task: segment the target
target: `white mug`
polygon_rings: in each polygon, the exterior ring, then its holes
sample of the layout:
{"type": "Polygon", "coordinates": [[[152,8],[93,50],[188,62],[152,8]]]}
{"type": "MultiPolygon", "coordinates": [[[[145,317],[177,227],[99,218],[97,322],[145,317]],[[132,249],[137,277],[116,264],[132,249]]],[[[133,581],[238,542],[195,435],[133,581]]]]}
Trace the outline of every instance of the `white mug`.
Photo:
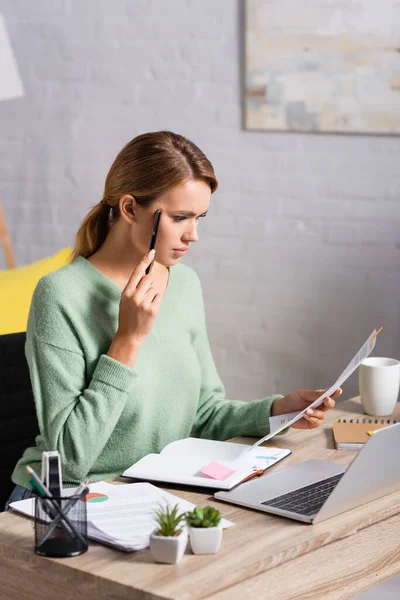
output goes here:
{"type": "Polygon", "coordinates": [[[359,390],[363,407],[366,414],[374,416],[384,416],[391,415],[395,408],[398,397],[400,384],[400,361],[391,358],[375,357],[365,359],[360,365],[359,372],[359,390]]]}

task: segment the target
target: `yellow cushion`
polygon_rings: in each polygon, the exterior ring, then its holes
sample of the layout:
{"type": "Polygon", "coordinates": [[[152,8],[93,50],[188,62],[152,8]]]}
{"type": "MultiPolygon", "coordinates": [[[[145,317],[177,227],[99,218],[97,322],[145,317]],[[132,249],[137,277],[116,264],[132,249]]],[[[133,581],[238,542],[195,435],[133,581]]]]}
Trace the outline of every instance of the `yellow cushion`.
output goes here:
{"type": "Polygon", "coordinates": [[[26,331],[29,310],[33,293],[39,279],[48,273],[68,264],[72,250],[70,247],[66,247],[55,254],[23,267],[0,271],[0,334],[5,334],[17,332],[26,331]]]}

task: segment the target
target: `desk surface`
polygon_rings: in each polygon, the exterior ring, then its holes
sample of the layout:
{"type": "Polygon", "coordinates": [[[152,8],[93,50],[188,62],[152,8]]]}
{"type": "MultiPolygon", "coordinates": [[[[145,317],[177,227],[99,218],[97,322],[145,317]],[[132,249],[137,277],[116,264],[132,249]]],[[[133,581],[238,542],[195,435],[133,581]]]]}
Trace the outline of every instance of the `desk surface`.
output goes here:
{"type": "MultiPolygon", "coordinates": [[[[256,598],[270,597],[282,600],[296,598],[318,599],[349,598],[400,571],[400,491],[316,525],[308,525],[215,501],[212,495],[194,490],[190,491],[176,487],[165,488],[197,504],[211,504],[218,507],[223,515],[235,523],[235,527],[225,530],[221,549],[217,555],[194,556],[189,549],[178,565],[161,565],[154,562],[148,550],[126,554],[92,542],[86,555],[68,559],[49,559],[34,555],[32,520],[8,512],[0,514],[0,565],[5,568],[0,577],[0,598],[15,599],[32,598],[32,592],[37,600],[52,599],[57,596],[76,600],[94,598],[123,599],[206,598],[234,600],[250,593],[256,598]]],[[[356,456],[354,452],[335,450],[330,421],[340,417],[360,416],[361,408],[358,398],[339,402],[337,410],[330,411],[329,420],[322,428],[308,431],[291,430],[287,435],[275,437],[272,444],[293,450],[292,454],[264,475],[312,458],[318,458],[348,464],[356,456]]],[[[400,406],[395,413],[400,418],[400,406]]],[[[237,440],[249,443],[249,439],[237,440]]]]}

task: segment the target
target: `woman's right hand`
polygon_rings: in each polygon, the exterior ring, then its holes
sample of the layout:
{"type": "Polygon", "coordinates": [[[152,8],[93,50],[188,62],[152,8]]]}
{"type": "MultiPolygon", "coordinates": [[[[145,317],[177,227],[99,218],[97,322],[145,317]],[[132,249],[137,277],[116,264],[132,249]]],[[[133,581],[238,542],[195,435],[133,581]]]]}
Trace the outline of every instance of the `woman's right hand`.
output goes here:
{"type": "Polygon", "coordinates": [[[153,326],[160,307],[163,295],[157,287],[151,274],[146,275],[145,271],[154,258],[155,252],[153,249],[149,254],[145,255],[133,272],[127,284],[122,292],[119,309],[119,324],[116,336],[141,345],[153,326]]]}

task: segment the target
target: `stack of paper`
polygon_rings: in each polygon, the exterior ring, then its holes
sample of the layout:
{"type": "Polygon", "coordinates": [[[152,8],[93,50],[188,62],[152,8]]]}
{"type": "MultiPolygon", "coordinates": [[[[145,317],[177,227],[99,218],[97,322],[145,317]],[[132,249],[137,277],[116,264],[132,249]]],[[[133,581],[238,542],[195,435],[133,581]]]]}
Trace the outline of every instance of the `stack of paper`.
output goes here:
{"type": "MultiPolygon", "coordinates": [[[[193,509],[195,505],[148,483],[141,483],[121,485],[114,485],[103,482],[90,485],[87,500],[88,538],[109,545],[124,551],[131,551],[143,549],[149,546],[150,535],[156,527],[155,510],[161,505],[179,505],[179,512],[185,512],[193,509]]],[[[28,499],[9,504],[11,508],[28,516],[34,517],[34,499],[28,499]]],[[[233,523],[223,518],[221,522],[223,528],[231,527],[233,523]]],[[[69,495],[73,493],[74,489],[64,489],[64,495],[69,495]]]]}

